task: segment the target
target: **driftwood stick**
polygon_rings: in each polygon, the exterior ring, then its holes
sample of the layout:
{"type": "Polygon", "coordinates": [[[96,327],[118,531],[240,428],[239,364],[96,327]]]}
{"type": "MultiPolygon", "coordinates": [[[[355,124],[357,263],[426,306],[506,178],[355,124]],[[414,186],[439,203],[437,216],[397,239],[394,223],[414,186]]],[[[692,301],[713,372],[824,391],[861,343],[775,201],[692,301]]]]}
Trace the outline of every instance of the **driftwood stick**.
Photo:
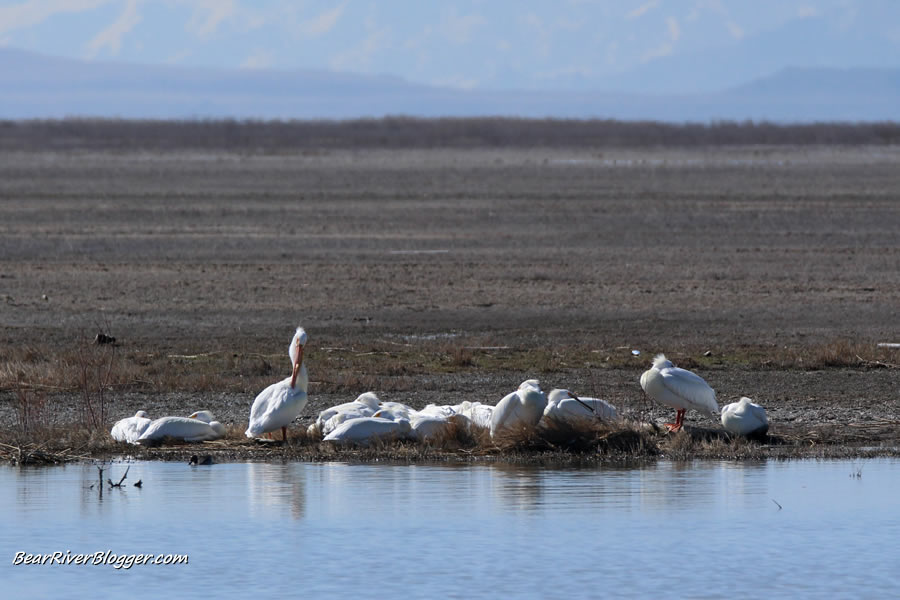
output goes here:
{"type": "Polygon", "coordinates": [[[130,470],[130,466],[128,467],[127,467],[125,472],[121,478],[118,482],[119,483],[112,483],[111,478],[107,480],[111,488],[112,487],[121,487],[123,483],[127,476],[128,471],[130,470]]]}

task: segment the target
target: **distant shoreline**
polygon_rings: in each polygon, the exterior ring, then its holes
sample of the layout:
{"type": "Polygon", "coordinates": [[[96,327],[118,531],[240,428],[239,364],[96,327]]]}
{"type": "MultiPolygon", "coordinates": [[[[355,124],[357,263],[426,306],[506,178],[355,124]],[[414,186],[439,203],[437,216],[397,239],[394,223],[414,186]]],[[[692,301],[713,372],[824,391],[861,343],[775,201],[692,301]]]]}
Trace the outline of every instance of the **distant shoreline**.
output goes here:
{"type": "Polygon", "coordinates": [[[716,121],[708,123],[676,123],[649,121],[508,118],[504,117],[457,118],[420,118],[398,116],[394,117],[344,120],[142,120],[75,118],[56,120],[0,120],[0,151],[35,151],[114,150],[147,151],[196,150],[241,151],[259,154],[337,149],[506,148],[567,148],[578,149],[653,148],[693,148],[735,146],[888,146],[900,144],[900,122],[827,122],[784,124],[762,121],[716,121]]]}

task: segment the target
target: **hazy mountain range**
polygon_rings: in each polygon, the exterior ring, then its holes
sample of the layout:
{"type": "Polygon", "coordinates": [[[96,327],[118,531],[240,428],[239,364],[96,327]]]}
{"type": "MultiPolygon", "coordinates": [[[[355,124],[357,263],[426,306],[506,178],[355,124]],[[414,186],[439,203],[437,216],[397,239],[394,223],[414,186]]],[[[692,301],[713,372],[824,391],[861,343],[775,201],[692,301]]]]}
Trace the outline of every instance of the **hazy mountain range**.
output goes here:
{"type": "MultiPolygon", "coordinates": [[[[10,48],[0,48],[0,119],[61,118],[69,116],[139,118],[237,118],[288,119],[377,117],[386,115],[437,116],[495,115],[529,117],[602,118],[678,121],[739,120],[807,121],[828,120],[853,121],[900,120],[900,68],[786,68],[721,90],[698,93],[663,94],[573,90],[467,90],[415,84],[394,76],[377,76],[319,70],[224,69],[162,65],[143,65],[57,58],[10,48]]],[[[635,82],[665,76],[652,70],[666,70],[666,61],[657,61],[630,75],[635,81],[621,88],[635,89],[635,82]]],[[[709,60],[703,68],[727,70],[727,55],[709,60]]],[[[684,89],[704,89],[702,72],[695,82],[686,82],[684,89]]],[[[677,69],[670,66],[671,72],[688,72],[689,65],[677,69]]]]}

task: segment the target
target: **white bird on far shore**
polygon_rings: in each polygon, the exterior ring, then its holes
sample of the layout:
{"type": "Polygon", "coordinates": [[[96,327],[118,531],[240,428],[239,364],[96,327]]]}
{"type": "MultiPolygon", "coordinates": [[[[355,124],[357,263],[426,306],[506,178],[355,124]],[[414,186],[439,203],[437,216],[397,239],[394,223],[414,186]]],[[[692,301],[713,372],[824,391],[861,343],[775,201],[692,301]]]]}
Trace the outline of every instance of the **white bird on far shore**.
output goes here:
{"type": "Polygon", "coordinates": [[[544,417],[564,421],[582,418],[597,419],[604,421],[612,421],[617,419],[617,411],[615,407],[601,399],[576,396],[566,389],[554,389],[549,393],[546,407],[544,411],[544,417]]]}
{"type": "Polygon", "coordinates": [[[198,411],[187,417],[162,417],[151,422],[138,439],[136,443],[143,445],[152,445],[166,438],[180,439],[187,442],[195,442],[216,440],[225,436],[226,430],[223,424],[214,420],[213,415],[208,411],[198,411]]]}
{"type": "Polygon", "coordinates": [[[654,359],[652,368],[644,372],[640,379],[641,386],[646,394],[655,401],[677,410],[675,423],[666,423],[668,431],[678,431],[682,428],[685,412],[690,409],[712,415],[719,414],[715,391],[701,377],[690,371],[676,367],[663,354],[659,354],[654,359]]]}
{"type": "Polygon", "coordinates": [[[121,419],[115,423],[110,432],[113,439],[119,442],[125,442],[135,444],[140,437],[152,421],[147,412],[140,410],[134,416],[121,419]]]}
{"type": "Polygon", "coordinates": [[[333,430],[329,435],[325,436],[324,440],[339,443],[352,443],[365,446],[374,441],[387,441],[406,437],[411,431],[410,421],[406,419],[400,419],[396,421],[377,417],[362,417],[346,421],[333,430]]]}
{"type": "Polygon", "coordinates": [[[304,349],[308,336],[302,327],[298,327],[289,346],[289,353],[293,367],[291,376],[269,386],[257,395],[251,408],[249,425],[245,433],[246,437],[252,438],[281,429],[284,441],[286,438],[287,427],[301,412],[307,403],[308,373],[303,360],[304,349]]]}
{"type": "Polygon", "coordinates": [[[520,385],[518,390],[509,394],[499,401],[492,413],[490,431],[492,438],[502,430],[522,426],[535,427],[542,417],[547,404],[547,397],[539,388],[537,380],[527,380],[520,385]]]}
{"type": "Polygon", "coordinates": [[[315,423],[309,426],[308,433],[315,435],[327,435],[343,422],[357,418],[372,416],[380,407],[380,400],[374,392],[367,392],[358,396],[354,401],[345,403],[328,408],[320,412],[315,423]]]}
{"type": "Polygon", "coordinates": [[[763,436],[767,433],[769,424],[765,409],[760,405],[752,402],[749,397],[743,397],[737,402],[729,404],[722,409],[721,422],[724,428],[732,434],[750,437],[763,436]]]}

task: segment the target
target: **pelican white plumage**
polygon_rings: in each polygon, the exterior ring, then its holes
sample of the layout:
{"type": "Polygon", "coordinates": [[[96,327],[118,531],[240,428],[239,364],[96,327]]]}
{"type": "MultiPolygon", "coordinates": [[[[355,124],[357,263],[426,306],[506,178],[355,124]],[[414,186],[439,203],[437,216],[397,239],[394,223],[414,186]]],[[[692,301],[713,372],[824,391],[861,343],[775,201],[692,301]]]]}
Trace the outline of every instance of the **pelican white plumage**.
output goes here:
{"type": "Polygon", "coordinates": [[[293,367],[291,376],[269,386],[257,395],[251,408],[249,425],[245,433],[248,438],[252,438],[281,429],[285,441],[287,426],[301,413],[307,402],[308,373],[303,360],[304,349],[307,342],[307,335],[303,327],[298,327],[289,346],[289,353],[293,367]]]}
{"type": "Polygon", "coordinates": [[[214,419],[213,415],[208,411],[198,411],[187,417],[162,417],[151,422],[135,443],[143,445],[152,445],[166,438],[181,439],[187,442],[195,442],[215,440],[225,436],[226,432],[224,425],[214,419]]]}
{"type": "Polygon", "coordinates": [[[732,434],[750,437],[763,436],[768,432],[768,418],[765,410],[761,405],[754,403],[749,397],[742,397],[738,402],[732,403],[723,407],[721,415],[721,422],[724,428],[732,434]]]}
{"type": "Polygon", "coordinates": [[[378,417],[362,417],[346,421],[333,430],[324,440],[339,443],[353,443],[361,445],[366,445],[376,440],[384,441],[406,437],[411,430],[410,420],[400,419],[395,421],[378,417]]]}
{"type": "Polygon", "coordinates": [[[546,407],[544,411],[544,417],[561,421],[569,421],[586,418],[591,419],[599,419],[605,421],[617,420],[617,409],[603,399],[576,396],[566,389],[554,389],[549,393],[546,407]]]}
{"type": "Polygon", "coordinates": [[[483,429],[490,429],[493,413],[496,407],[478,402],[465,401],[456,407],[457,414],[467,419],[470,424],[483,429]]]}
{"type": "Polygon", "coordinates": [[[458,405],[441,405],[429,404],[424,409],[415,412],[415,414],[420,417],[439,417],[448,418],[458,414],[458,405]]]}
{"type": "Polygon", "coordinates": [[[357,418],[373,416],[380,407],[380,400],[374,392],[366,392],[357,397],[354,401],[345,403],[331,407],[320,412],[314,424],[310,425],[309,430],[311,434],[327,435],[339,425],[345,421],[357,418]]]}
{"type": "Polygon", "coordinates": [[[144,410],[140,410],[134,416],[122,419],[116,422],[111,430],[111,435],[113,439],[119,442],[125,442],[135,444],[140,437],[152,421],[144,410]]]}
{"type": "Polygon", "coordinates": [[[677,410],[675,423],[666,423],[668,431],[677,431],[682,428],[685,412],[691,409],[711,415],[719,414],[715,391],[701,377],[690,371],[676,367],[663,354],[659,354],[654,359],[652,368],[644,372],[640,379],[641,387],[652,400],[677,410]]]}
{"type": "Polygon", "coordinates": [[[546,395],[540,389],[536,380],[527,380],[520,385],[518,390],[507,395],[497,404],[492,413],[490,429],[492,438],[503,429],[520,426],[535,427],[543,416],[547,401],[546,395]]]}
{"type": "Polygon", "coordinates": [[[413,415],[410,421],[410,436],[421,442],[439,442],[444,440],[450,436],[454,429],[454,425],[457,421],[458,415],[443,416],[418,412],[413,415]]]}
{"type": "Polygon", "coordinates": [[[378,411],[375,412],[373,416],[387,419],[395,421],[402,419],[410,420],[415,412],[411,407],[399,402],[392,402],[381,402],[378,411]]]}

